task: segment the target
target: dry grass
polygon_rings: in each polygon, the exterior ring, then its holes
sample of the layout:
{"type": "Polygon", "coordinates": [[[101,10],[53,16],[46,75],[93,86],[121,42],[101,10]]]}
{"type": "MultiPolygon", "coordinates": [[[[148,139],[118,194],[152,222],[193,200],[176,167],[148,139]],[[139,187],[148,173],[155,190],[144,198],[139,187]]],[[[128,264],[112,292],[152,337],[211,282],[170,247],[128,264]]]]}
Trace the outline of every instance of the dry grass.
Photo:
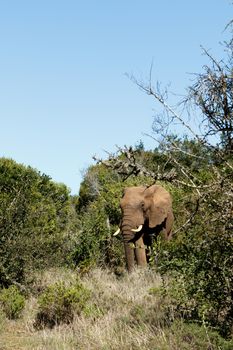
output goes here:
{"type": "MultiPolygon", "coordinates": [[[[118,349],[125,350],[145,350],[150,349],[159,350],[212,349],[210,350],[220,349],[220,347],[209,347],[208,336],[199,348],[196,344],[195,337],[182,331],[180,326],[174,329],[166,327],[166,320],[160,298],[149,293],[151,288],[158,288],[161,284],[161,278],[151,271],[143,270],[137,270],[130,275],[126,274],[119,278],[108,271],[97,269],[82,277],[82,283],[92,291],[92,297],[84,313],[80,317],[76,317],[71,325],[60,325],[51,329],[35,330],[33,325],[37,309],[37,302],[35,296],[29,299],[21,319],[17,321],[5,321],[3,330],[0,326],[0,350],[30,350],[114,350],[118,349]]],[[[51,270],[38,277],[36,288],[40,285],[42,289],[47,285],[60,281],[76,281],[77,275],[71,271],[51,270]]]]}

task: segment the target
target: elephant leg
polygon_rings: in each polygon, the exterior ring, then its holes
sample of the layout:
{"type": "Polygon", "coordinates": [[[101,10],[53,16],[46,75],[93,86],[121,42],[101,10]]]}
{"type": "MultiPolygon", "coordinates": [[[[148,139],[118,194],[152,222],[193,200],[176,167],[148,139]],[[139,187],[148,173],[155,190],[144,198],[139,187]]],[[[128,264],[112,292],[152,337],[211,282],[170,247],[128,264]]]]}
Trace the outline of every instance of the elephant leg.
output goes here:
{"type": "Polygon", "coordinates": [[[146,255],[145,247],[142,236],[136,241],[135,248],[135,255],[136,261],[138,266],[145,267],[147,266],[147,262],[146,255]]]}

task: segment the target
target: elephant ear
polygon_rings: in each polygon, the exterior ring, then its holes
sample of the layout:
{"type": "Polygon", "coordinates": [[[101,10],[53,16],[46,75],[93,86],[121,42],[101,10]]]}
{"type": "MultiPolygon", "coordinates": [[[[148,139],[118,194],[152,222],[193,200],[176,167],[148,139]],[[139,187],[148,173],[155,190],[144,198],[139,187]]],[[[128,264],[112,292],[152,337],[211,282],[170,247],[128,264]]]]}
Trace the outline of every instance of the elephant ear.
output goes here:
{"type": "Polygon", "coordinates": [[[145,191],[145,202],[148,203],[147,215],[149,219],[149,227],[152,228],[162,224],[167,217],[169,209],[170,209],[170,196],[168,192],[160,186],[156,185],[154,185],[150,187],[145,191]]]}

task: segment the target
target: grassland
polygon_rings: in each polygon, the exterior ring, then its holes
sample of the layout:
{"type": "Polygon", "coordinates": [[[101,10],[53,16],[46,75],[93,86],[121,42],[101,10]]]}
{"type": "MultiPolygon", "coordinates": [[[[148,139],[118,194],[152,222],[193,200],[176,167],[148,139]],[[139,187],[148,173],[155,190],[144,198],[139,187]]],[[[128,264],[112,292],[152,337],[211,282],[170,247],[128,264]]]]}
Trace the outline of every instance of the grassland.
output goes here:
{"type": "Polygon", "coordinates": [[[38,309],[38,296],[47,286],[59,281],[67,283],[77,280],[77,273],[66,270],[51,270],[37,275],[33,283],[31,292],[26,301],[26,305],[20,318],[16,320],[8,320],[1,313],[0,324],[0,350],[107,350],[114,350],[118,349],[125,350],[145,350],[149,349],[160,350],[209,350],[232,349],[232,345],[219,337],[216,332],[210,331],[205,325],[187,324],[183,320],[174,318],[170,307],[170,315],[167,314],[166,301],[160,294],[161,278],[152,271],[146,270],[137,270],[133,273],[117,276],[107,270],[95,269],[81,277],[82,284],[91,291],[91,296],[87,305],[81,314],[75,316],[71,324],[59,324],[52,328],[34,329],[35,319],[38,309]]]}

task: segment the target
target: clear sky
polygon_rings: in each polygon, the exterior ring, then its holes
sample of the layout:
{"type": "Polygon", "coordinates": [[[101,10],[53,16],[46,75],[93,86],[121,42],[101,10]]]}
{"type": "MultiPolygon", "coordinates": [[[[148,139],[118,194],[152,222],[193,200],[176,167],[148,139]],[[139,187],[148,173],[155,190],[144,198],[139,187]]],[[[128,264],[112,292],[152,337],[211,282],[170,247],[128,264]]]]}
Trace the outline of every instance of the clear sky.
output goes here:
{"type": "Polygon", "coordinates": [[[141,139],[149,150],[157,145],[142,133],[150,133],[154,114],[154,101],[143,93],[126,77],[125,73],[133,74],[138,78],[147,79],[152,59],[154,63],[153,74],[154,81],[158,80],[165,85],[171,83],[170,90],[183,95],[186,87],[191,84],[192,76],[188,73],[200,73],[207,60],[201,53],[201,44],[217,58],[221,58],[223,49],[219,43],[226,39],[225,25],[232,19],[233,6],[230,0],[167,0],[162,1],[150,0],[33,0],[0,0],[0,156],[9,157],[20,163],[31,166],[52,177],[55,181],[65,183],[73,194],[78,194],[82,171],[93,163],[92,156],[106,157],[104,150],[112,152],[117,151],[115,146],[134,145],[141,139]]]}

